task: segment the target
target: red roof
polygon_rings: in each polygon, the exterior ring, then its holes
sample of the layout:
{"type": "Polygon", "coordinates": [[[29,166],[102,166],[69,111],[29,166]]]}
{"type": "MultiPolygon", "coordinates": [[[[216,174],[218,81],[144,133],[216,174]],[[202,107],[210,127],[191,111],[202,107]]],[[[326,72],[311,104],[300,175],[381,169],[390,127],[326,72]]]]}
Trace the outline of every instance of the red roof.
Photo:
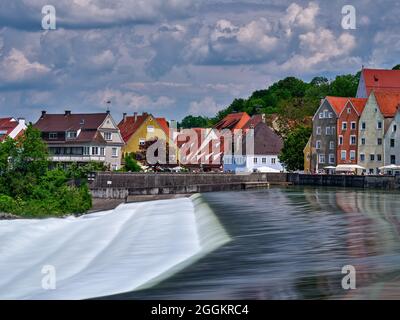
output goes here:
{"type": "Polygon", "coordinates": [[[391,92],[380,90],[376,92],[374,90],[374,93],[375,97],[381,112],[383,116],[388,118],[390,117],[394,117],[397,111],[397,110],[400,106],[400,91],[396,92],[391,92]]]}
{"type": "Polygon", "coordinates": [[[218,123],[216,124],[214,128],[219,130],[228,129],[234,130],[235,129],[240,129],[250,120],[250,116],[245,112],[241,112],[239,113],[235,113],[229,114],[218,123]]]}
{"type": "Polygon", "coordinates": [[[17,121],[13,118],[0,118],[0,142],[4,140],[18,125],[19,122],[17,121]]]}
{"type": "Polygon", "coordinates": [[[366,98],[351,98],[349,99],[360,116],[363,111],[365,106],[368,99],[366,98]]]}
{"type": "Polygon", "coordinates": [[[78,129],[87,130],[97,130],[105,120],[109,113],[78,114],[49,114],[45,113],[47,114],[43,114],[34,126],[43,132],[62,132],[72,130],[80,130],[78,129]]]}
{"type": "Polygon", "coordinates": [[[400,90],[400,70],[394,70],[372,69],[362,69],[362,76],[363,76],[368,97],[370,95],[371,91],[380,90],[382,89],[386,91],[396,91],[400,90]]]}
{"type": "Polygon", "coordinates": [[[349,99],[348,97],[339,97],[327,96],[326,99],[335,111],[338,116],[342,111],[346,105],[349,99]]]}
{"type": "MultiPolygon", "coordinates": [[[[153,115],[151,115],[146,113],[141,114],[143,115],[125,116],[118,125],[119,128],[123,139],[126,143],[134,133],[138,130],[148,117],[153,115]]],[[[169,128],[168,123],[165,118],[155,118],[153,117],[157,122],[159,125],[163,130],[168,137],[169,135],[169,128]]]]}

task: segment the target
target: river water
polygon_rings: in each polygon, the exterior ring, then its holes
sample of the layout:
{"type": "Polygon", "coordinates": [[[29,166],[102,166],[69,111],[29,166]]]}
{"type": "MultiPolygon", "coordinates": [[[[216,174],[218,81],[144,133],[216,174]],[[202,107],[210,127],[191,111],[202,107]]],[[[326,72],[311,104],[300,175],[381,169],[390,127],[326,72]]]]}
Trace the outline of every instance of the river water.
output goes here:
{"type": "Polygon", "coordinates": [[[232,240],[228,243],[166,280],[152,288],[118,295],[106,298],[127,299],[349,299],[358,298],[367,299],[400,298],[400,193],[326,188],[272,188],[268,190],[239,192],[226,192],[203,194],[203,200],[212,208],[232,240]],[[343,290],[341,283],[344,276],[341,271],[344,265],[353,265],[356,270],[356,290],[343,290]]]}

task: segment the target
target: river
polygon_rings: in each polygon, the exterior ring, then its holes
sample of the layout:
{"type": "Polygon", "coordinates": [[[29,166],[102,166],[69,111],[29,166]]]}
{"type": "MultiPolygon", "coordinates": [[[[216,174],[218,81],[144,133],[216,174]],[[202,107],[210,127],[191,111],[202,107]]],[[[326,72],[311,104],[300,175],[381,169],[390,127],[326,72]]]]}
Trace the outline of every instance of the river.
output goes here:
{"type": "Polygon", "coordinates": [[[203,194],[202,198],[214,211],[220,222],[231,238],[231,241],[166,280],[149,289],[121,294],[106,298],[125,299],[349,299],[358,298],[367,299],[400,298],[400,193],[391,192],[322,188],[294,188],[272,188],[267,190],[240,192],[226,192],[203,194]],[[344,276],[341,272],[344,265],[353,265],[356,270],[356,290],[343,290],[341,283],[344,276]]]}

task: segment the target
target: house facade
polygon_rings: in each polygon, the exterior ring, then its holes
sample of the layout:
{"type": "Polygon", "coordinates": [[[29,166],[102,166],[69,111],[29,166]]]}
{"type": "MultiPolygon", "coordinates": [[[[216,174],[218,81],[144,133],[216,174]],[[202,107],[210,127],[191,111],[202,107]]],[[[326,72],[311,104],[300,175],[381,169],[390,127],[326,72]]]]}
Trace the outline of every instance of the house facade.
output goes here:
{"type": "Polygon", "coordinates": [[[400,165],[400,108],[398,108],[393,119],[388,127],[385,135],[385,139],[384,152],[385,152],[384,159],[384,166],[393,165],[400,165]]]}
{"type": "Polygon", "coordinates": [[[336,156],[338,165],[343,165],[347,164],[354,165],[358,163],[358,137],[359,119],[364,109],[367,99],[358,98],[349,98],[338,117],[337,124],[337,154],[336,156]]]}
{"type": "Polygon", "coordinates": [[[312,173],[311,164],[312,153],[312,149],[311,144],[312,138],[311,135],[303,151],[304,157],[304,173],[308,174],[312,173]]]}
{"type": "Polygon", "coordinates": [[[330,166],[336,166],[337,162],[337,119],[348,99],[346,98],[330,97],[326,97],[321,103],[316,113],[313,118],[313,129],[311,141],[311,147],[316,151],[311,153],[311,172],[319,172],[330,166]]]}
{"type": "Polygon", "coordinates": [[[16,119],[14,118],[11,117],[7,118],[0,118],[0,142],[4,141],[7,137],[14,139],[21,135],[26,129],[27,128],[25,119],[19,118],[20,119],[16,119]]]}
{"type": "Polygon", "coordinates": [[[153,115],[146,113],[139,115],[135,112],[133,116],[128,116],[124,114],[122,119],[118,126],[125,144],[123,148],[123,154],[134,153],[138,152],[142,146],[146,144],[146,141],[150,141],[155,139],[159,139],[167,141],[169,137],[169,127],[167,121],[163,118],[155,118],[153,115]]]}
{"type": "Polygon", "coordinates": [[[275,172],[283,172],[284,168],[279,159],[279,155],[283,147],[283,140],[266,124],[264,115],[255,115],[243,126],[244,136],[242,140],[242,153],[237,155],[235,154],[223,154],[223,168],[224,172],[255,172],[259,170],[275,172]],[[247,147],[249,144],[254,144],[250,151],[247,147]]]}
{"type": "Polygon", "coordinates": [[[63,114],[49,114],[45,111],[42,111],[42,115],[34,126],[41,131],[43,140],[47,143],[50,156],[50,161],[66,165],[72,163],[84,164],[92,161],[102,163],[111,170],[118,170],[121,166],[121,162],[122,148],[124,144],[122,137],[119,130],[110,113],[76,114],[67,111],[63,114]]]}
{"type": "Polygon", "coordinates": [[[386,134],[397,111],[397,107],[400,102],[400,95],[392,92],[380,91],[373,91],[370,95],[359,121],[359,165],[364,166],[366,174],[380,174],[380,169],[379,168],[383,166],[387,160],[386,158],[385,145],[386,143],[385,138],[391,140],[386,134]]]}

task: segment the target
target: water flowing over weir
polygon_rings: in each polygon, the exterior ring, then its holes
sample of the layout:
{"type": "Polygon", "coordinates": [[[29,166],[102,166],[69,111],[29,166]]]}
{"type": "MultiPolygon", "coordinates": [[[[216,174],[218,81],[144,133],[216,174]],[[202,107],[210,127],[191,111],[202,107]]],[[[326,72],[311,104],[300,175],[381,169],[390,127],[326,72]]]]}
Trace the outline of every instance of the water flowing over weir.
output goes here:
{"type": "Polygon", "coordinates": [[[101,212],[76,218],[35,220],[0,221],[0,299],[85,299],[112,295],[151,287],[174,274],[229,241],[229,237],[210,208],[203,200],[200,194],[188,198],[119,205],[115,210],[101,212]],[[42,272],[45,266],[55,267],[56,290],[44,290],[41,283],[48,274],[42,272]]]}

